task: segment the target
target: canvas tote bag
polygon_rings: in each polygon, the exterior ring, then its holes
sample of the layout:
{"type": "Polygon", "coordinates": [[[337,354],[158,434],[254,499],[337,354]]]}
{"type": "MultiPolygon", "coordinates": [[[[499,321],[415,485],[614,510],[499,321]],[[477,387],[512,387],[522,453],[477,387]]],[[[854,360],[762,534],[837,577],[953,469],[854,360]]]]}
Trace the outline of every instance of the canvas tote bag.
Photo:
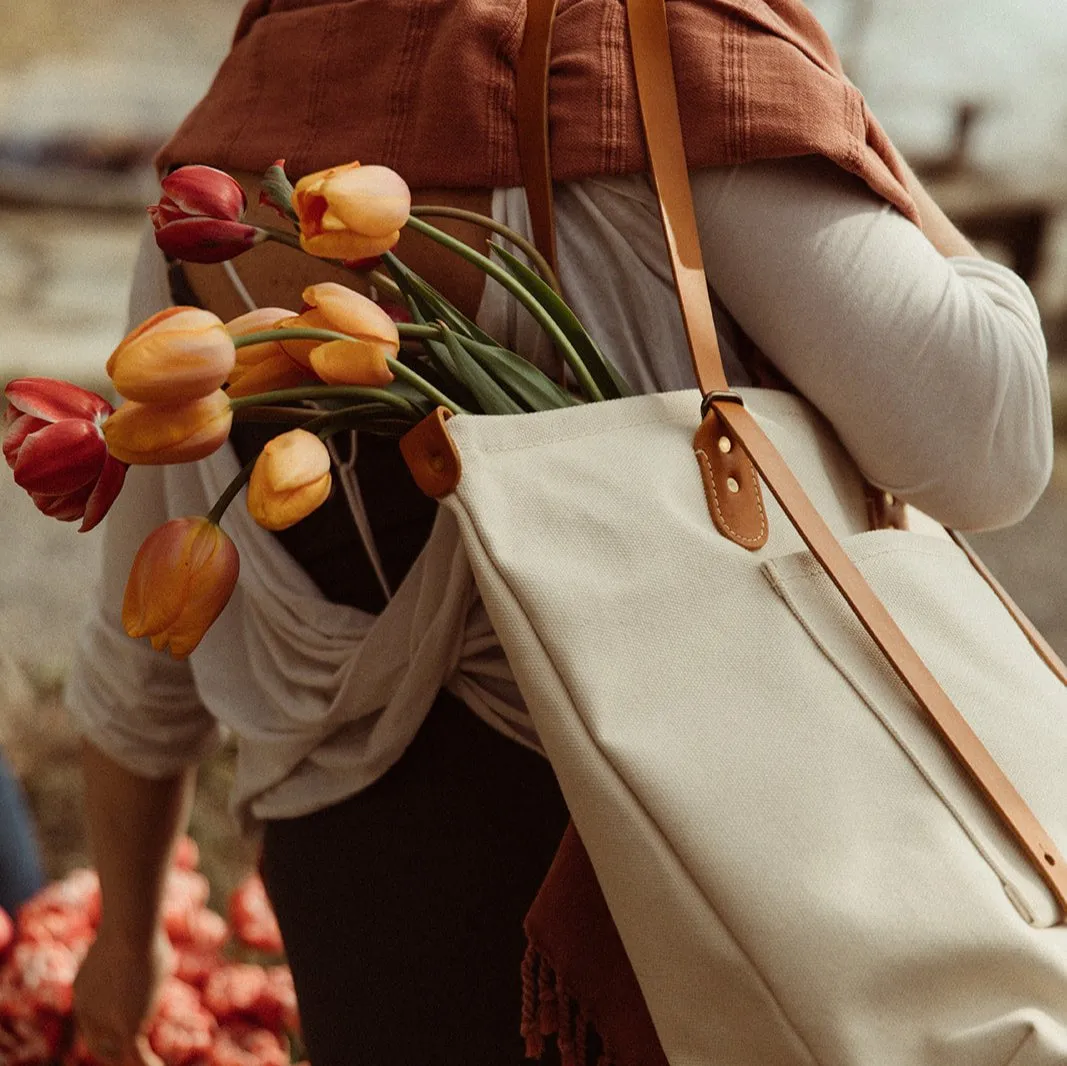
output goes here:
{"type": "MultiPolygon", "coordinates": [[[[441,409],[405,437],[402,447],[418,481],[454,515],[484,601],[592,860],[671,1066],[1047,1066],[1067,1064],[1067,865],[1057,845],[1067,842],[1067,674],[1053,653],[952,535],[915,513],[908,528],[870,529],[864,480],[826,423],[804,399],[780,391],[728,388],[719,356],[685,168],[663,0],[628,0],[628,18],[650,158],[700,390],[636,397],[535,414],[448,417],[441,409]]],[[[542,90],[519,120],[545,142],[544,76],[554,0],[531,0],[523,63],[542,90]]],[[[525,163],[532,212],[542,234],[551,232],[547,149],[525,163]]]]}

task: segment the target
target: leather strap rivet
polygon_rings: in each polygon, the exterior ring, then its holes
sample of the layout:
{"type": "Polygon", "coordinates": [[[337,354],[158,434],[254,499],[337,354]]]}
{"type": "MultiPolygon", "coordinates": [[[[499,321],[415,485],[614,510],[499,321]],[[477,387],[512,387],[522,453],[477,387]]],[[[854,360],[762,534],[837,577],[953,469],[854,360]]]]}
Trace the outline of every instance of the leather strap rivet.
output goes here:
{"type": "Polygon", "coordinates": [[[429,464],[434,471],[439,473],[443,471],[446,465],[444,457],[439,454],[435,454],[430,457],[429,464]]]}
{"type": "Polygon", "coordinates": [[[718,448],[721,453],[726,454],[730,452],[732,448],[732,443],[729,437],[723,436],[718,439],[718,448]]]}
{"type": "Polygon", "coordinates": [[[730,476],[726,481],[727,490],[731,493],[735,494],[740,491],[740,486],[737,480],[730,476]]]}

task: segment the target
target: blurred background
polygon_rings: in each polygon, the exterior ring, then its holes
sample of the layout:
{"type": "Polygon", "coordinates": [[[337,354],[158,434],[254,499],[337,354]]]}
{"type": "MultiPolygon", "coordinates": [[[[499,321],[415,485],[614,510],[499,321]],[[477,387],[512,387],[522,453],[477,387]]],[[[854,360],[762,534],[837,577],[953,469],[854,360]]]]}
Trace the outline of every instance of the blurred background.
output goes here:
{"type": "MultiPolygon", "coordinates": [[[[26,373],[60,376],[100,389],[107,355],[124,333],[126,291],[146,205],[157,198],[151,154],[203,92],[226,48],[241,5],[235,0],[81,0],[1,0],[0,60],[0,381],[26,373]]],[[[1032,284],[1041,305],[1051,349],[1056,412],[1060,435],[1067,433],[1067,25],[1058,0],[808,0],[841,50],[847,70],[901,148],[957,223],[989,253],[1013,265],[1032,284]]],[[[79,616],[95,577],[102,538],[42,519],[8,477],[0,477],[0,744],[22,779],[35,812],[49,874],[55,878],[87,860],[78,797],[77,749],[58,702],[79,616]]],[[[1067,656],[1067,571],[1063,558],[1067,517],[1067,461],[1060,457],[1053,483],[1031,516],[1017,528],[972,538],[985,558],[1061,654],[1067,656]]],[[[204,768],[193,830],[220,898],[253,857],[248,844],[238,845],[224,806],[232,767],[225,752],[204,768]]]]}

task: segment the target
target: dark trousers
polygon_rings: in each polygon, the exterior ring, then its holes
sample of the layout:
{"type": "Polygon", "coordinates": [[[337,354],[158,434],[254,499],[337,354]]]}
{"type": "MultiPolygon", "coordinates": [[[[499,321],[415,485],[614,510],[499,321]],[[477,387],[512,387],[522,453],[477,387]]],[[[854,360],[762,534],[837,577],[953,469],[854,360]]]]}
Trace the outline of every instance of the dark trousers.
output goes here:
{"type": "Polygon", "coordinates": [[[376,784],[336,806],[299,818],[269,822],[264,835],[263,874],[280,923],[296,985],[312,1066],[516,1066],[525,1061],[520,1029],[524,917],[548,869],[567,822],[567,811],[547,761],[494,732],[451,696],[442,694],[403,758],[376,784]]]}

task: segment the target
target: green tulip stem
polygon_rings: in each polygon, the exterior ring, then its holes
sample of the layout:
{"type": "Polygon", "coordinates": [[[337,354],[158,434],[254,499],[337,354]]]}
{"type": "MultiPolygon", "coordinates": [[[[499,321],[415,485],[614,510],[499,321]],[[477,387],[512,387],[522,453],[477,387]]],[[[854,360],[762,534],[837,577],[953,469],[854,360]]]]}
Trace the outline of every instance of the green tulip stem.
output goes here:
{"type": "MultiPolygon", "coordinates": [[[[403,300],[403,293],[393,280],[386,274],[378,270],[374,270],[369,273],[368,278],[369,282],[376,288],[394,298],[394,299],[403,300]]],[[[353,273],[362,274],[363,272],[357,271],[353,273]]]]}
{"type": "Polygon", "coordinates": [[[319,340],[325,342],[339,340],[352,341],[353,337],[347,334],[335,331],[308,327],[309,328],[277,329],[263,330],[241,335],[233,338],[234,348],[238,349],[257,344],[272,341],[301,340],[319,340]]]}
{"type": "Polygon", "coordinates": [[[316,410],[309,408],[260,405],[253,405],[233,412],[235,421],[274,424],[280,423],[285,424],[302,425],[318,416],[316,410]]]}
{"type": "Polygon", "coordinates": [[[562,295],[560,284],[556,275],[548,262],[532,243],[516,231],[492,218],[473,211],[448,206],[428,205],[418,205],[411,208],[411,215],[421,218],[430,217],[445,217],[471,222],[489,230],[503,237],[522,251],[545,280],[558,295],[562,295]]]}
{"type": "Polygon", "coordinates": [[[528,290],[508,272],[487,257],[482,255],[459,240],[416,217],[410,216],[406,224],[410,228],[427,236],[479,268],[489,277],[496,281],[519,300],[549,336],[557,349],[563,356],[578,380],[579,384],[591,401],[602,401],[604,397],[575,349],[564,333],[546,310],[528,290]]]}
{"type": "MultiPolygon", "coordinates": [[[[241,335],[233,339],[235,350],[253,345],[273,341],[306,340],[318,340],[324,342],[339,340],[351,341],[357,339],[350,335],[337,331],[307,327],[263,330],[241,335]]],[[[403,338],[424,339],[436,339],[440,333],[438,327],[430,325],[418,325],[410,323],[397,323],[398,334],[403,338]]]]}
{"type": "Polygon", "coordinates": [[[212,523],[219,525],[223,515],[233,500],[251,477],[258,455],[246,463],[225,489],[206,517],[212,523]]]}
{"type": "Polygon", "coordinates": [[[302,250],[299,238],[297,235],[269,227],[262,227],[256,227],[266,235],[266,239],[297,249],[302,250]]]}
{"type": "Polygon", "coordinates": [[[454,414],[468,413],[465,410],[413,370],[401,362],[387,357],[387,364],[395,377],[411,385],[428,398],[437,404],[445,407],[454,414]]]}
{"type": "Polygon", "coordinates": [[[231,409],[235,414],[245,409],[264,405],[285,404],[309,400],[352,399],[385,403],[398,408],[409,414],[413,411],[412,405],[403,397],[384,389],[371,388],[360,386],[337,386],[320,385],[290,388],[234,398],[230,400],[231,409]]]}
{"type": "MultiPolygon", "coordinates": [[[[349,335],[331,330],[307,328],[265,330],[242,335],[234,339],[235,349],[270,341],[299,340],[320,340],[324,342],[339,340],[350,341],[356,339],[349,335]]],[[[286,401],[293,399],[342,397],[347,386],[311,386],[306,389],[284,390],[277,392],[237,398],[231,401],[231,409],[236,411],[253,403],[260,404],[286,401]],[[304,395],[314,391],[314,396],[304,395]],[[272,396],[278,399],[264,399],[272,396]]],[[[386,357],[387,365],[396,378],[405,381],[435,403],[447,407],[453,414],[466,413],[460,406],[410,368],[394,359],[386,357]]],[[[413,338],[436,338],[440,334],[436,327],[402,323],[397,326],[399,336],[413,338]]],[[[400,398],[380,390],[370,390],[383,392],[395,404],[400,398]]]]}

